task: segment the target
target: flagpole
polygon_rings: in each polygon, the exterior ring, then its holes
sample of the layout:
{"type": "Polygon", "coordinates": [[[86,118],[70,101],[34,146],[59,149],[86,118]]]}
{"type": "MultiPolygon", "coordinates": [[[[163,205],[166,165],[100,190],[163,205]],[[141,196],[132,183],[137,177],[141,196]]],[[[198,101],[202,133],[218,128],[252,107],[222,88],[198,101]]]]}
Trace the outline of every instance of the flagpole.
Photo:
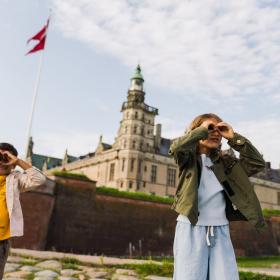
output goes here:
{"type": "Polygon", "coordinates": [[[38,91],[41,77],[42,68],[44,55],[44,51],[41,51],[39,65],[37,77],[34,89],[32,105],[31,110],[29,121],[28,130],[27,140],[26,153],[25,155],[27,159],[29,144],[29,140],[31,136],[32,129],[33,119],[35,108],[36,103],[38,95],[38,91]]]}
{"type": "Polygon", "coordinates": [[[48,27],[49,27],[50,15],[46,26],[45,43],[43,48],[41,51],[39,63],[39,65],[37,77],[35,84],[33,98],[30,116],[29,121],[27,138],[27,142],[25,154],[25,158],[27,159],[29,147],[29,141],[31,136],[32,130],[33,119],[34,115],[35,107],[38,95],[42,69],[44,57],[44,50],[46,43],[47,39],[48,27]]]}

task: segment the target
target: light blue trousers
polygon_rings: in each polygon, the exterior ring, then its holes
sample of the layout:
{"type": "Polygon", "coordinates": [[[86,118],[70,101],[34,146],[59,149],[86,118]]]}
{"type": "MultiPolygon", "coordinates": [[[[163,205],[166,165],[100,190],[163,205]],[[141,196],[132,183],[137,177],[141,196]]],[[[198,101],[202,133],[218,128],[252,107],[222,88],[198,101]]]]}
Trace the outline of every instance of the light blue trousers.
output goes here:
{"type": "Polygon", "coordinates": [[[173,248],[174,256],[174,271],[173,280],[239,280],[238,272],[235,255],[231,241],[228,225],[216,226],[194,226],[188,223],[177,221],[173,248]]]}

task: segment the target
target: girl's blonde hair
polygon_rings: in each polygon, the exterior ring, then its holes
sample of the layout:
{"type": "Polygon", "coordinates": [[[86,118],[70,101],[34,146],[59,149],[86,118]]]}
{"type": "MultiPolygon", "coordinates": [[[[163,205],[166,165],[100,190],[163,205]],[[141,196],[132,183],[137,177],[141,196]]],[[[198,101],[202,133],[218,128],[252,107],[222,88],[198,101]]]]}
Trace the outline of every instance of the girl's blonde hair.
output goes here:
{"type": "Polygon", "coordinates": [[[210,119],[215,119],[219,122],[220,122],[224,121],[217,115],[213,113],[205,113],[207,114],[203,114],[199,115],[193,119],[189,126],[186,130],[187,131],[193,130],[194,129],[200,126],[205,120],[210,119]]]}
{"type": "MultiPolygon", "coordinates": [[[[186,132],[190,131],[200,126],[205,120],[210,119],[215,119],[219,122],[220,122],[224,121],[217,115],[213,113],[207,113],[199,115],[193,119],[189,126],[186,130],[186,132]]],[[[221,143],[220,146],[212,151],[211,153],[214,154],[214,153],[218,153],[221,155],[223,154],[221,150],[221,145],[222,147],[221,143]]],[[[199,147],[197,146],[196,152],[199,153],[199,147]]]]}

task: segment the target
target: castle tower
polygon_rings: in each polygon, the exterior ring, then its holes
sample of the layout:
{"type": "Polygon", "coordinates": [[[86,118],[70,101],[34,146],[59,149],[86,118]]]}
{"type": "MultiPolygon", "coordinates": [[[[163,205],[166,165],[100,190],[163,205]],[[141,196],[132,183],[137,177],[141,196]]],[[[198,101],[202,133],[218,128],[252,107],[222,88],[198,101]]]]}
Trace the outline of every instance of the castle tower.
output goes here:
{"type": "Polygon", "coordinates": [[[121,111],[123,114],[118,133],[118,136],[116,137],[114,146],[115,148],[124,149],[136,150],[144,152],[154,152],[154,121],[155,117],[158,113],[158,109],[152,107],[145,104],[144,79],[142,75],[140,66],[139,64],[136,68],[134,76],[131,78],[131,82],[129,90],[128,89],[127,100],[122,105],[121,111]]]}
{"type": "Polygon", "coordinates": [[[142,174],[143,176],[145,154],[148,153],[154,154],[155,150],[154,125],[155,117],[158,113],[158,109],[152,107],[145,104],[144,78],[143,78],[140,65],[138,65],[133,76],[128,90],[127,99],[122,105],[121,111],[122,113],[122,118],[118,132],[113,148],[120,151],[119,156],[119,160],[120,176],[117,184],[119,188],[134,191],[140,190],[144,183],[142,174]]]}

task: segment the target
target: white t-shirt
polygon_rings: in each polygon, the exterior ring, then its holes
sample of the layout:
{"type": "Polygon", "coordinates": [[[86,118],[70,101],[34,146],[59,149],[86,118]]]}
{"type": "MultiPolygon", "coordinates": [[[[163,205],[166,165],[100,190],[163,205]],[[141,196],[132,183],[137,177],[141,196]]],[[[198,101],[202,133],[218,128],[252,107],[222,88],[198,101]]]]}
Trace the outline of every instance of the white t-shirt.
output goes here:
{"type": "MultiPolygon", "coordinates": [[[[226,204],[224,196],[222,192],[223,188],[213,172],[209,167],[213,164],[210,158],[204,154],[201,154],[202,166],[200,184],[198,190],[198,213],[199,211],[198,221],[196,225],[209,226],[214,226],[225,225],[229,223],[226,215],[225,210],[226,204]]],[[[189,219],[185,215],[180,214],[176,220],[190,223],[189,219]]]]}

